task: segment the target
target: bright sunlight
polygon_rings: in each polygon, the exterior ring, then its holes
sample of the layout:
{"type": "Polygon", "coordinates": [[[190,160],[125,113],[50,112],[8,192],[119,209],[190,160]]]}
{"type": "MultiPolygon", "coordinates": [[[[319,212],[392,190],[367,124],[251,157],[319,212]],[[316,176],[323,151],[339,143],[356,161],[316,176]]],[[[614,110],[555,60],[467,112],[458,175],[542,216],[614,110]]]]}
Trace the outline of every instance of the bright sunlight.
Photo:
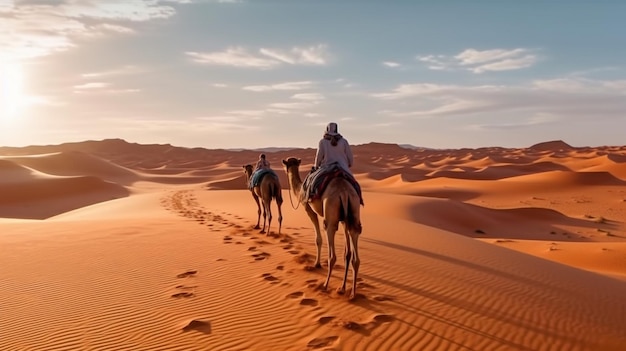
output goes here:
{"type": "Polygon", "coordinates": [[[14,63],[0,63],[0,121],[9,121],[19,117],[20,113],[20,109],[24,103],[23,88],[24,80],[21,65],[14,63]]]}

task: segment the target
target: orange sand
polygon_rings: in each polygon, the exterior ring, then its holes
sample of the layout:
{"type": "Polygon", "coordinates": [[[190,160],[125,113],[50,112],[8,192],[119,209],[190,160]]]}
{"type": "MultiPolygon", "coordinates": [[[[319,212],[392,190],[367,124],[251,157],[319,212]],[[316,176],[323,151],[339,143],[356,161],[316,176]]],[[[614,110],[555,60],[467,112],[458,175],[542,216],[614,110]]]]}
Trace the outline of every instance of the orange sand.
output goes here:
{"type": "MultiPolygon", "coordinates": [[[[626,146],[573,148],[562,142],[549,142],[522,149],[410,150],[387,144],[355,145],[355,173],[364,190],[363,231],[360,242],[361,268],[357,300],[351,302],[334,291],[341,283],[343,263],[340,259],[328,292],[319,290],[327,269],[305,271],[315,252],[313,228],[302,208],[291,208],[287,179],[280,161],[289,156],[302,157],[302,171],[310,168],[314,155],[312,148],[268,153],[268,159],[280,175],[283,188],[283,235],[264,236],[252,228],[257,219],[255,203],[245,186],[241,165],[254,162],[259,152],[176,148],[169,145],[137,145],[115,140],[20,148],[0,148],[0,344],[3,350],[624,350],[626,339],[626,146]]],[[[337,235],[338,253],[343,252],[343,235],[337,235]]]]}

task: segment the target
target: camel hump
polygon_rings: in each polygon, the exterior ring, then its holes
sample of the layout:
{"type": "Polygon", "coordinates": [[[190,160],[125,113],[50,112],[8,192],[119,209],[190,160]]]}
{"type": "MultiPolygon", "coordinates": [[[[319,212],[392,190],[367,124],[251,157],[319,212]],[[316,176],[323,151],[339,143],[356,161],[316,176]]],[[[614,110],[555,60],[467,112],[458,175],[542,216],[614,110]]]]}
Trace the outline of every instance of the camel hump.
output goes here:
{"type": "Polygon", "coordinates": [[[259,186],[260,183],[264,176],[271,174],[278,179],[278,175],[271,169],[259,169],[252,174],[251,179],[251,183],[252,187],[259,186]]]}
{"type": "Polygon", "coordinates": [[[306,177],[302,185],[302,190],[301,194],[303,194],[302,202],[312,201],[320,198],[326,189],[328,185],[333,179],[342,178],[348,181],[353,187],[359,196],[361,205],[364,205],[360,185],[351,173],[348,172],[336,163],[311,171],[306,177]]]}

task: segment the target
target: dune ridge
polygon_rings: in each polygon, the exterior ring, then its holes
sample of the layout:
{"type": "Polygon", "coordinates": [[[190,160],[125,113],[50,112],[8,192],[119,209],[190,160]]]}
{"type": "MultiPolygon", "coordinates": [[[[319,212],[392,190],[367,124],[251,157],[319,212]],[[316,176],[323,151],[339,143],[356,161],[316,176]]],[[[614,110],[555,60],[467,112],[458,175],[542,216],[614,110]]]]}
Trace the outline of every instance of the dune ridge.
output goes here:
{"type": "MultiPolygon", "coordinates": [[[[560,140],[517,149],[490,147],[475,149],[439,150],[375,143],[354,146],[355,175],[363,187],[366,206],[362,208],[361,269],[357,298],[351,302],[334,290],[341,284],[344,261],[339,257],[328,292],[320,288],[328,268],[309,270],[315,250],[313,227],[302,208],[294,209],[281,159],[291,156],[302,158],[302,171],[312,166],[314,149],[273,149],[265,151],[283,186],[283,233],[264,236],[254,229],[257,208],[244,182],[242,165],[255,162],[259,151],[190,149],[166,145],[142,145],[117,139],[21,148],[0,148],[0,267],[0,296],[3,302],[0,318],[0,350],[333,350],[622,350],[626,336],[626,225],[626,146],[574,147],[560,140]]],[[[337,252],[343,252],[343,234],[336,235],[337,252]]]]}

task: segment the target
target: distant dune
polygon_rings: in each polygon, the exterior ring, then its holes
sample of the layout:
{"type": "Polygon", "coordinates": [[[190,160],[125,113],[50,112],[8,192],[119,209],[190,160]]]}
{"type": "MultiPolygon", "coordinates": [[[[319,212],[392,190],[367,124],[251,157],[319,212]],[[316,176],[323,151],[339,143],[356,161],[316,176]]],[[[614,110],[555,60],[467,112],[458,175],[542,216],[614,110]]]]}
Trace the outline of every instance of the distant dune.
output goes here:
{"type": "Polygon", "coordinates": [[[363,188],[365,204],[361,209],[363,232],[359,241],[361,265],[355,301],[337,292],[345,265],[343,227],[335,237],[339,257],[327,292],[320,287],[327,274],[326,247],[322,247],[323,268],[310,267],[316,251],[313,225],[290,191],[282,159],[300,157],[302,177],[314,163],[315,149],[270,147],[252,151],[176,147],[168,144],[144,145],[113,139],[20,148],[0,147],[0,300],[0,350],[422,350],[532,350],[623,351],[626,339],[626,146],[573,147],[558,139],[524,148],[433,149],[384,143],[354,145],[354,174],[363,188]],[[273,223],[269,236],[254,228],[259,211],[245,182],[242,165],[255,163],[259,152],[265,152],[282,185],[284,222],[280,236],[276,231],[277,207],[272,203],[273,223]]]}

